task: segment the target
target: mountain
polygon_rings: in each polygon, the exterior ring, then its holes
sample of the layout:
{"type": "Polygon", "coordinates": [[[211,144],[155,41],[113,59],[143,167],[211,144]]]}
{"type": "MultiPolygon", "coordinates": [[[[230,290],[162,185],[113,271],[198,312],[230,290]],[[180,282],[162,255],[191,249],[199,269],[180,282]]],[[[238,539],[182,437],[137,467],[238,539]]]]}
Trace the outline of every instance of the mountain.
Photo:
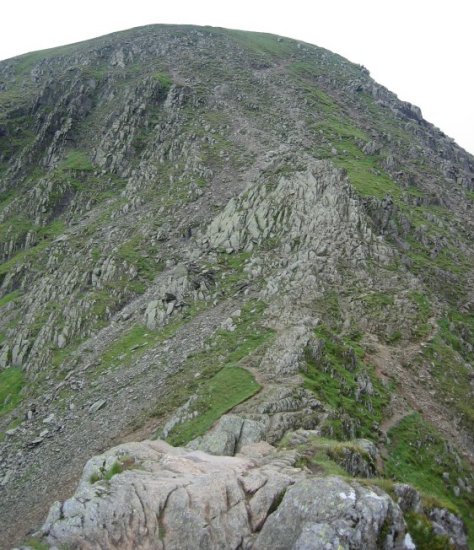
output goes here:
{"type": "Polygon", "coordinates": [[[322,48],[277,36],[207,27],[156,25],[129,30],[77,44],[29,54],[0,62],[0,515],[4,547],[28,542],[31,547],[125,548],[461,548],[474,547],[474,240],[474,158],[422,117],[421,111],[373,81],[366,69],[322,48]]]}

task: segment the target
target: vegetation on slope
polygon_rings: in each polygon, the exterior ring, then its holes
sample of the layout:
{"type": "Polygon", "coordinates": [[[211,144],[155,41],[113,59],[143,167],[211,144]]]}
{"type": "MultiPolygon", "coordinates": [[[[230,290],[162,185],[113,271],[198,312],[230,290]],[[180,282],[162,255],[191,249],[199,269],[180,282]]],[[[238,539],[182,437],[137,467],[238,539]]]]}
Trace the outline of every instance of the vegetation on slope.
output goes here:
{"type": "Polygon", "coordinates": [[[474,497],[470,488],[474,483],[474,476],[468,464],[460,457],[452,446],[441,437],[439,433],[418,414],[414,413],[403,420],[389,432],[388,458],[385,463],[386,475],[396,480],[411,484],[427,495],[424,505],[430,508],[444,507],[461,514],[469,530],[470,542],[474,547],[474,497]]]}
{"type": "Polygon", "coordinates": [[[355,437],[371,437],[382,420],[384,406],[388,403],[389,392],[380,382],[375,375],[374,368],[364,362],[364,352],[356,335],[344,338],[338,337],[322,324],[315,330],[316,343],[306,349],[306,368],[303,374],[305,387],[314,392],[317,397],[335,411],[325,423],[323,429],[324,434],[339,439],[351,439],[355,437]]]}

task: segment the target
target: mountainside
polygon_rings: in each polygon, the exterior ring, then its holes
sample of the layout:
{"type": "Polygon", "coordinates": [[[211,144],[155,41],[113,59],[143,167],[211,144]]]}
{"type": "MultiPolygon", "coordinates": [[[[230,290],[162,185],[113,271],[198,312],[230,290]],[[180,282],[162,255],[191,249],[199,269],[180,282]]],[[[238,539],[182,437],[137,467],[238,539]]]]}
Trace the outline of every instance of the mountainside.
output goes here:
{"type": "Polygon", "coordinates": [[[366,69],[322,48],[276,36],[206,27],[160,25],[140,28],[0,62],[0,522],[5,548],[25,542],[41,526],[55,500],[47,520],[31,547],[118,548],[465,548],[474,548],[474,158],[422,117],[421,111],[373,81],[366,69]],[[311,511],[304,503],[321,501],[321,509],[311,511]]]}

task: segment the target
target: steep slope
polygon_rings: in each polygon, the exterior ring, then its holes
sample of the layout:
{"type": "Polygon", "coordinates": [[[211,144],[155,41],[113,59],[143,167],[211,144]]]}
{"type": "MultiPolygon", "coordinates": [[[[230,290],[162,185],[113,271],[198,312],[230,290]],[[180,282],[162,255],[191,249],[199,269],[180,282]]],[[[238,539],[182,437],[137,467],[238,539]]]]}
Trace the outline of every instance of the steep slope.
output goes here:
{"type": "Polygon", "coordinates": [[[86,460],[116,443],[159,436],[178,446],[187,444],[217,454],[235,454],[240,440],[212,425],[229,410],[244,422],[254,421],[255,438],[277,445],[286,433],[303,428],[334,440],[370,439],[379,447],[378,476],[412,484],[432,497],[433,506],[450,506],[470,526],[472,538],[474,327],[473,242],[474,158],[422,117],[421,112],[373,81],[366,69],[318,47],[275,36],[211,28],[152,25],[61,48],[29,54],[0,63],[0,431],[0,522],[5,528],[7,545],[21,540],[43,520],[52,501],[70,498],[86,460]]]}

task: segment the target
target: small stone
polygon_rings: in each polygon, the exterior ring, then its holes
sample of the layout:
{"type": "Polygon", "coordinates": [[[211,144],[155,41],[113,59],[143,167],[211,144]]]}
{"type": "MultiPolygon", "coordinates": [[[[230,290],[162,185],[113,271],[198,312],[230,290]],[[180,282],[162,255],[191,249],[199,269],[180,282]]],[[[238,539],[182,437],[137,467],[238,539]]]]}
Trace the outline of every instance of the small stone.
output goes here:
{"type": "Polygon", "coordinates": [[[7,470],[7,471],[2,480],[1,483],[2,486],[6,485],[12,476],[13,472],[12,470],[7,470]]]}
{"type": "Polygon", "coordinates": [[[103,408],[106,403],[106,400],[102,399],[97,401],[90,406],[89,411],[90,413],[94,413],[103,408]]]}
{"type": "Polygon", "coordinates": [[[10,436],[12,436],[17,432],[18,428],[14,428],[7,430],[5,433],[5,435],[10,436]]]}
{"type": "Polygon", "coordinates": [[[43,418],[43,423],[47,424],[51,423],[54,419],[55,417],[54,413],[52,413],[49,415],[44,419],[43,418]]]}
{"type": "Polygon", "coordinates": [[[61,334],[58,336],[57,343],[58,348],[62,349],[63,348],[67,345],[67,341],[64,335],[62,334],[61,334]]]}
{"type": "Polygon", "coordinates": [[[230,332],[231,332],[235,331],[236,327],[233,322],[232,318],[230,317],[221,323],[221,328],[230,332]]]}
{"type": "Polygon", "coordinates": [[[49,430],[45,429],[47,430],[43,430],[40,434],[40,437],[43,438],[49,433],[49,430]]]}

